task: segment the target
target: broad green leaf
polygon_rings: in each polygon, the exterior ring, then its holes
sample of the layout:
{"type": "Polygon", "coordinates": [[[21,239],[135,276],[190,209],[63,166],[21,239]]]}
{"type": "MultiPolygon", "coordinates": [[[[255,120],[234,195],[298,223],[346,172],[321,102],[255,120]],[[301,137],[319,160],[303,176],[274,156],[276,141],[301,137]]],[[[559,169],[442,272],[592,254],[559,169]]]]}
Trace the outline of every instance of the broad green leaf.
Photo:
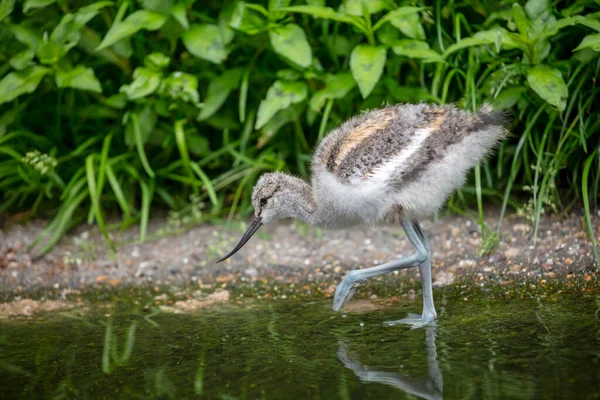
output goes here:
{"type": "Polygon", "coordinates": [[[518,87],[512,87],[504,89],[493,101],[494,108],[499,109],[509,109],[513,107],[518,101],[522,96],[526,89],[525,87],[520,86],[518,87]]]}
{"type": "Polygon", "coordinates": [[[203,25],[192,25],[189,30],[182,32],[181,36],[183,43],[189,52],[195,56],[209,61],[219,65],[221,63],[226,59],[228,54],[221,36],[219,27],[216,25],[207,24],[203,25]]]}
{"type": "Polygon", "coordinates": [[[231,3],[223,7],[223,8],[219,14],[218,19],[218,23],[221,34],[222,39],[225,44],[229,44],[233,40],[235,36],[235,32],[231,29],[230,24],[233,14],[236,9],[236,3],[231,3]]]}
{"type": "Polygon", "coordinates": [[[310,101],[310,106],[312,110],[319,112],[325,104],[328,99],[340,99],[346,97],[350,90],[351,90],[356,86],[356,82],[350,73],[345,72],[334,75],[327,75],[324,88],[314,93],[310,101]]]}
{"type": "Polygon", "coordinates": [[[310,6],[325,7],[325,0],[305,0],[306,4],[310,6]]]}
{"type": "Polygon", "coordinates": [[[102,88],[92,68],[87,68],[83,65],[79,65],[74,68],[66,71],[59,68],[56,72],[55,78],[57,86],[60,88],[70,87],[76,89],[100,93],[102,92],[102,88]]]}
{"type": "Polygon", "coordinates": [[[409,37],[414,39],[425,40],[426,38],[424,29],[420,21],[420,16],[416,13],[410,13],[401,17],[395,18],[390,19],[390,23],[395,27],[400,30],[403,34],[409,37]]]}
{"type": "Polygon", "coordinates": [[[577,16],[573,17],[575,21],[579,24],[586,26],[600,32],[600,19],[592,17],[591,15],[588,15],[584,16],[577,16]]]}
{"type": "Polygon", "coordinates": [[[358,84],[362,97],[365,98],[369,95],[382,75],[386,60],[386,50],[383,46],[363,45],[357,45],[352,52],[350,60],[350,67],[353,76],[358,84]]]}
{"type": "Polygon", "coordinates": [[[187,30],[189,27],[189,23],[187,18],[186,9],[186,4],[184,3],[178,3],[170,8],[169,13],[183,28],[187,30]]]}
{"type": "Polygon", "coordinates": [[[516,26],[518,30],[523,36],[527,37],[529,32],[530,22],[527,16],[519,4],[515,3],[512,7],[512,15],[516,26]]]}
{"type": "Polygon", "coordinates": [[[240,1],[237,5],[231,16],[229,24],[231,28],[242,32],[248,35],[255,35],[266,29],[267,21],[262,15],[251,9],[246,7],[244,2],[240,1]]]}
{"type": "Polygon", "coordinates": [[[396,21],[396,24],[400,24],[403,19],[408,15],[415,14],[426,9],[422,7],[418,7],[407,6],[403,7],[400,7],[394,10],[389,12],[379,20],[377,22],[373,27],[373,31],[377,30],[381,27],[387,22],[396,21]]]}
{"type": "Polygon", "coordinates": [[[160,93],[174,100],[180,100],[187,103],[191,103],[195,105],[199,105],[198,82],[196,76],[183,72],[177,71],[172,73],[164,80],[164,84],[161,86],[160,93]]]}
{"type": "Polygon", "coordinates": [[[481,45],[494,45],[497,52],[503,47],[509,49],[517,47],[523,49],[525,45],[520,41],[521,39],[519,35],[513,34],[508,32],[502,28],[494,28],[494,29],[478,32],[472,36],[464,39],[448,47],[443,55],[445,57],[461,49],[481,45]]]}
{"type": "Polygon", "coordinates": [[[312,63],[312,50],[301,27],[295,24],[288,24],[284,26],[277,27],[270,31],[270,38],[271,44],[276,52],[285,59],[303,68],[308,68],[312,63]]]}
{"type": "Polygon", "coordinates": [[[533,21],[540,19],[544,20],[550,15],[551,9],[550,2],[547,0],[528,0],[525,6],[525,9],[529,17],[533,21]]]}
{"type": "Polygon", "coordinates": [[[566,104],[566,100],[568,96],[568,89],[559,70],[545,65],[538,65],[529,69],[527,73],[527,80],[530,87],[543,99],[550,104],[556,107],[560,111],[564,111],[566,104]]]}
{"type": "Polygon", "coordinates": [[[161,82],[162,77],[160,73],[155,72],[143,67],[138,67],[133,74],[133,82],[130,84],[121,86],[119,93],[125,93],[130,100],[132,100],[148,96],[157,90],[161,82]]]}
{"type": "Polygon", "coordinates": [[[131,14],[124,20],[113,24],[96,50],[101,50],[110,46],[123,39],[132,35],[140,30],[145,30],[152,31],[160,29],[169,17],[165,14],[147,10],[137,10],[131,14]]]}
{"type": "Polygon", "coordinates": [[[442,56],[438,53],[430,48],[428,43],[423,41],[408,39],[402,39],[395,42],[392,47],[395,54],[405,56],[411,58],[423,59],[423,62],[439,62],[443,61],[442,56]]]}
{"type": "Polygon", "coordinates": [[[42,43],[40,36],[28,27],[23,25],[8,25],[9,28],[12,34],[15,36],[16,40],[36,50],[42,43]]]}
{"type": "Polygon", "coordinates": [[[43,8],[56,2],[56,0],[26,0],[23,5],[23,12],[25,13],[30,10],[32,9],[43,8]]]}
{"type": "Polygon", "coordinates": [[[581,43],[572,51],[575,51],[580,50],[586,48],[590,48],[595,51],[600,51],[600,33],[595,33],[597,34],[592,34],[585,36],[581,43]]]}
{"type": "Polygon", "coordinates": [[[363,12],[362,5],[363,1],[365,1],[369,14],[374,14],[383,10],[386,8],[386,3],[384,0],[344,0],[343,4],[345,12],[348,14],[358,16],[363,16],[363,12]]]}
{"type": "Polygon", "coordinates": [[[198,120],[204,120],[210,118],[223,104],[233,89],[235,89],[239,84],[242,75],[243,69],[239,68],[230,69],[217,78],[211,80],[208,87],[206,98],[204,101],[204,105],[198,117],[198,120]]]}
{"type": "Polygon", "coordinates": [[[15,0],[1,0],[0,3],[0,22],[5,18],[11,14],[14,8],[15,0]]]}
{"type": "Polygon", "coordinates": [[[75,17],[71,14],[65,14],[60,22],[55,28],[50,36],[51,42],[57,43],[63,46],[65,54],[80,41],[82,26],[75,21],[75,17]]]}
{"type": "Polygon", "coordinates": [[[106,7],[114,5],[114,1],[98,1],[86,6],[82,7],[75,12],[75,23],[81,26],[86,24],[97,15],[99,14],[100,10],[106,7]]]}
{"type": "Polygon", "coordinates": [[[50,41],[46,41],[41,44],[36,50],[36,55],[41,64],[52,65],[56,64],[59,60],[65,56],[66,50],[61,44],[50,41]]]}
{"type": "Polygon", "coordinates": [[[33,66],[22,70],[9,73],[0,81],[0,105],[8,102],[25,93],[32,93],[39,85],[43,77],[51,72],[51,69],[39,66],[33,66]]]}
{"type": "Polygon", "coordinates": [[[35,53],[33,49],[28,49],[14,55],[9,61],[9,63],[13,69],[20,70],[30,66],[32,63],[35,53]]]}
{"type": "Polygon", "coordinates": [[[312,6],[308,5],[304,6],[299,6],[285,7],[279,10],[283,11],[295,13],[301,13],[308,14],[316,18],[320,18],[333,20],[350,24],[354,24],[354,20],[352,17],[337,12],[333,9],[329,7],[324,7],[312,6]]]}
{"type": "Polygon", "coordinates": [[[262,100],[259,106],[255,128],[255,129],[259,129],[263,127],[278,111],[286,108],[292,104],[300,103],[306,99],[308,91],[305,83],[297,81],[284,81],[278,80],[268,89],[266,98],[262,100]]]}

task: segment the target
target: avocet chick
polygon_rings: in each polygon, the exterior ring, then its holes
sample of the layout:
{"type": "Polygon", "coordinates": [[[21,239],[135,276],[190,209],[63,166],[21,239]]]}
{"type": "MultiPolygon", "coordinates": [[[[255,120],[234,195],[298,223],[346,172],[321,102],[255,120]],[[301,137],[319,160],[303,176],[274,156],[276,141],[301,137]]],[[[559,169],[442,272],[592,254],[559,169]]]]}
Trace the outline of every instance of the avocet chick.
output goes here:
{"type": "Polygon", "coordinates": [[[433,323],[437,317],[432,296],[431,260],[429,243],[417,220],[431,216],[441,207],[450,194],[464,183],[467,172],[489,153],[494,146],[507,135],[505,112],[495,112],[486,103],[474,113],[458,109],[454,105],[399,104],[363,113],[345,122],[330,132],[319,144],[312,159],[312,181],[310,185],[303,180],[283,173],[268,173],[261,176],[254,189],[252,199],[255,215],[246,232],[233,250],[219,261],[223,261],[237,252],[262,225],[284,218],[297,218],[315,226],[326,228],[346,228],[361,224],[374,225],[400,223],[415,250],[413,255],[370,268],[350,271],[336,288],[333,309],[337,311],[350,300],[359,284],[372,277],[406,268],[419,267],[423,290],[423,312],[393,323],[405,323],[417,328],[433,323]]]}

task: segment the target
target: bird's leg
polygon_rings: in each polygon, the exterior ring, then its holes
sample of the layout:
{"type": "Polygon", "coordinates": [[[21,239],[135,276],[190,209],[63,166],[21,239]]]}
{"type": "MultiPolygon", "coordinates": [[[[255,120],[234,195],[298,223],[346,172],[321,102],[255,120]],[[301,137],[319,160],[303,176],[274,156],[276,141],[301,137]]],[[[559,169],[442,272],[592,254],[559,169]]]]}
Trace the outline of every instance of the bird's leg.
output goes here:
{"type": "MultiPolygon", "coordinates": [[[[436,318],[431,291],[431,270],[429,244],[419,224],[408,220],[403,220],[401,224],[406,233],[407,237],[415,248],[415,253],[410,256],[367,269],[350,271],[336,289],[334,300],[333,310],[337,312],[344,304],[350,300],[359,284],[369,278],[394,271],[423,265],[426,267],[420,269],[423,284],[424,304],[423,321],[432,322],[436,318]]],[[[412,322],[404,321],[416,327],[412,322]]]]}
{"type": "Polygon", "coordinates": [[[387,322],[388,325],[406,324],[410,325],[414,328],[422,327],[432,323],[437,319],[437,314],[435,310],[433,299],[432,288],[431,259],[431,255],[429,243],[420,226],[417,222],[413,222],[414,230],[423,245],[427,251],[427,256],[425,261],[419,265],[419,270],[422,282],[423,298],[423,311],[422,315],[414,314],[410,314],[407,318],[396,321],[387,322]]]}

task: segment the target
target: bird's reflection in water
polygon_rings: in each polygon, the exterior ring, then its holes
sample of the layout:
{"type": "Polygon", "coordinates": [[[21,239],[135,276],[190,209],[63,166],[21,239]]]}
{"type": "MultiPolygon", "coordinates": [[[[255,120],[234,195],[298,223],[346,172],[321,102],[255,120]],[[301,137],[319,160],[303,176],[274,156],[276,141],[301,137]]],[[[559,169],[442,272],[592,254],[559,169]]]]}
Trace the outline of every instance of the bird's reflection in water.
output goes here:
{"type": "Polygon", "coordinates": [[[426,327],[426,344],[428,375],[420,377],[410,377],[397,373],[370,370],[370,369],[359,362],[348,350],[348,346],[341,341],[337,353],[339,359],[345,366],[353,371],[359,378],[362,382],[376,382],[392,386],[400,389],[410,394],[418,396],[425,399],[442,399],[443,385],[443,378],[438,364],[436,347],[435,343],[436,335],[436,327],[426,327]]]}

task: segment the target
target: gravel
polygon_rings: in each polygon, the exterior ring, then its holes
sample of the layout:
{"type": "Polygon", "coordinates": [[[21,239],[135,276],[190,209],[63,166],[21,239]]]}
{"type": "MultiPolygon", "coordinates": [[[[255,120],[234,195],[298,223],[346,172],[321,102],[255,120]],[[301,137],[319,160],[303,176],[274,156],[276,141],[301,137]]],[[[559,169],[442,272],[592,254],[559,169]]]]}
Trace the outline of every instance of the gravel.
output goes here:
{"type": "MultiPolygon", "coordinates": [[[[0,231],[0,293],[26,292],[37,288],[78,289],[100,285],[110,286],[180,284],[223,286],[261,281],[285,284],[302,284],[317,282],[331,291],[348,270],[372,266],[411,254],[412,250],[400,227],[370,228],[363,227],[345,231],[322,231],[296,222],[286,221],[262,228],[239,253],[221,264],[214,262],[236,244],[245,229],[240,222],[227,226],[202,224],[179,234],[160,234],[166,225],[165,219],[156,218],[149,223],[150,238],[143,243],[136,242],[138,231],[133,227],[112,238],[119,244],[117,254],[111,253],[95,227],[81,226],[68,235],[48,254],[39,258],[27,249],[48,221],[39,220],[22,224],[14,224],[0,231]]],[[[585,232],[583,215],[574,212],[566,217],[544,216],[540,222],[537,243],[533,242],[531,224],[516,215],[507,216],[503,224],[498,245],[489,255],[479,256],[481,240],[479,225],[468,218],[452,215],[422,224],[430,240],[433,251],[433,277],[435,286],[440,287],[466,280],[500,282],[522,280],[564,279],[577,274],[597,282],[598,269],[594,262],[591,243],[585,232]]],[[[487,222],[492,227],[496,226],[498,211],[489,209],[487,222]]],[[[596,237],[600,237],[600,217],[596,215],[593,220],[596,237]]],[[[413,277],[417,276],[414,269],[397,275],[413,277]]]]}

